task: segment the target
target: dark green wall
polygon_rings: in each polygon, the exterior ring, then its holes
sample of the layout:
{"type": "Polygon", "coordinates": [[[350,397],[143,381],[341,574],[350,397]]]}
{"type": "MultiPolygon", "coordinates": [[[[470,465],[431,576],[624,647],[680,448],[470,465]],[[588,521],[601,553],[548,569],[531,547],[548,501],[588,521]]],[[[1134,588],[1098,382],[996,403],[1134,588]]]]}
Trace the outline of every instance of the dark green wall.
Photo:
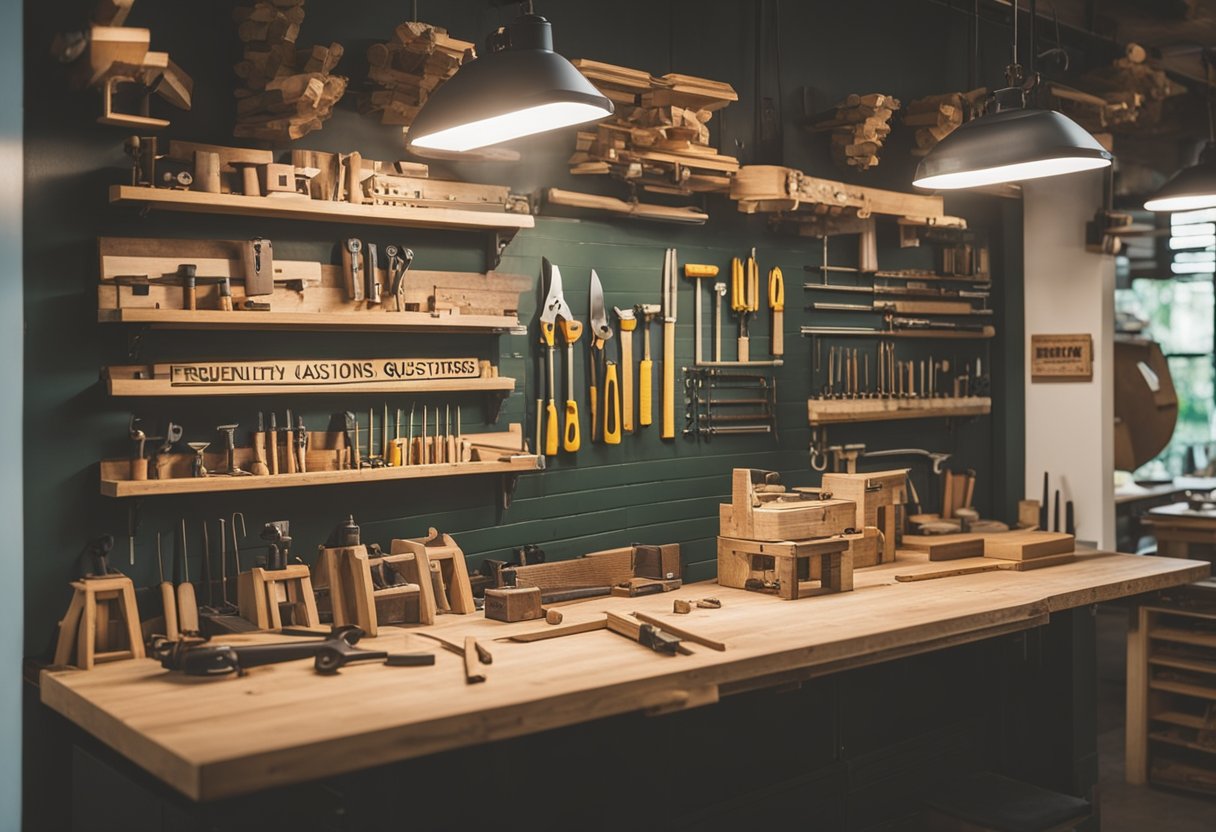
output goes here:
{"type": "MultiPolygon", "coordinates": [[[[711,577],[717,505],[728,492],[728,470],[739,465],[779,469],[792,484],[814,484],[806,453],[805,398],[810,388],[809,345],[795,333],[811,317],[803,312],[802,265],[820,263],[819,241],[770,233],[760,218],[742,217],[724,197],[708,200],[712,221],[703,228],[547,218],[511,243],[502,270],[536,277],[542,255],[561,265],[574,312],[585,315],[588,269],[599,270],[610,306],[659,301],[662,249],[675,245],[682,261],[720,264],[756,245],[763,269],[780,264],[787,278],[787,364],[778,372],[780,441],[758,436],[662,443],[654,427],[614,448],[586,445],[576,458],[561,454],[545,473],[522,477],[513,507],[501,514],[495,507],[496,481],[475,478],[143,500],[136,564],[125,564],[126,505],[97,495],[97,459],[131,453],[125,430],[132,410],[154,427],[169,418],[186,425],[188,439],[215,439],[213,425],[232,420],[249,426],[258,409],[292,407],[314,426],[336,410],[383,405],[382,397],[110,401],[97,382],[100,365],[126,362],[130,329],[95,323],[96,236],[104,235],[244,238],[258,234],[272,238],[280,258],[331,260],[338,240],[349,235],[412,246],[418,268],[482,269],[481,239],[471,235],[165,213],[144,218],[106,204],[106,187],[125,178],[124,130],[94,124],[100,104],[94,92],[67,93],[45,53],[50,34],[67,19],[66,4],[27,4],[25,475],[27,653],[41,655],[51,643],[85,537],[106,530],[121,536],[116,564],[144,585],[155,579],[154,533],[170,534],[179,516],[191,521],[192,573],[197,576],[198,522],[244,511],[254,535],[266,520],[292,519],[297,551],[308,558],[333,524],[352,511],[371,541],[424,534],[429,525],[453,533],[473,560],[531,542],[562,558],[633,541],[682,542],[690,577],[711,577]]],[[[849,92],[883,91],[903,99],[961,88],[967,83],[967,20],[939,4],[866,1],[782,3],[779,39],[785,163],[825,176],[908,190],[913,167],[906,131],[897,127],[878,170],[845,175],[828,162],[824,137],[809,137],[797,127],[806,84],[820,109],[849,92]]],[[[553,22],[559,51],[646,69],[699,74],[733,83],[742,100],[714,117],[713,137],[720,148],[751,162],[753,2],[622,2],[607,4],[538,3],[553,22]]],[[[532,335],[468,339],[409,335],[149,332],[139,346],[140,359],[284,356],[319,357],[474,353],[499,359],[502,373],[521,379],[500,421],[524,421],[531,437],[536,359],[532,335]]],[[[173,113],[172,137],[231,144],[232,64],[239,54],[226,3],[192,4],[141,0],[129,22],[152,27],[154,48],[167,50],[195,78],[195,107],[191,113],[173,113]]],[[[939,421],[835,429],[832,441],[864,441],[872,448],[914,445],[955,452],[958,466],[979,471],[978,503],[985,512],[1006,517],[1018,497],[1005,474],[1020,471],[1021,405],[997,379],[997,419],[980,419],[949,432],[939,421]],[[1000,421],[1002,442],[993,444],[993,423],[1000,421]]],[[[385,39],[408,12],[409,3],[310,1],[299,43],[339,40],[347,49],[340,67],[358,87],[366,44],[385,39]]],[[[550,185],[618,193],[612,183],[568,176],[569,134],[532,140],[517,165],[468,165],[454,173],[528,190],[550,185]]],[[[391,159],[401,154],[399,134],[355,113],[352,100],[298,146],[391,159]]],[[[422,1],[419,16],[473,41],[510,16],[477,0],[422,1]]],[[[1006,240],[1010,212],[994,200],[972,198],[954,207],[988,233],[997,251],[1018,251],[1020,234],[1006,240]]],[[[896,249],[891,227],[881,229],[881,262],[889,267],[929,266],[929,251],[896,249]]],[[[681,286],[678,362],[692,363],[692,292],[681,286]]],[[[1020,304],[1020,274],[1013,259],[994,256],[1004,301],[1020,304]]],[[[998,79],[1004,48],[985,45],[983,77],[998,79]]],[[[470,395],[463,410],[466,431],[485,419],[480,400],[470,395]]],[[[767,315],[753,329],[753,354],[767,353],[767,315]]],[[[853,260],[853,237],[833,241],[833,262],[853,260]]],[[[1020,332],[992,352],[1020,361],[1020,332]]],[[[527,297],[520,316],[531,322],[536,298],[527,297]]],[[[947,355],[962,359],[970,348],[960,342],[947,355]]],[[[1003,32],[985,30],[985,42],[998,45],[1003,32]]],[[[414,398],[394,397],[389,405],[408,407],[414,398]]]]}

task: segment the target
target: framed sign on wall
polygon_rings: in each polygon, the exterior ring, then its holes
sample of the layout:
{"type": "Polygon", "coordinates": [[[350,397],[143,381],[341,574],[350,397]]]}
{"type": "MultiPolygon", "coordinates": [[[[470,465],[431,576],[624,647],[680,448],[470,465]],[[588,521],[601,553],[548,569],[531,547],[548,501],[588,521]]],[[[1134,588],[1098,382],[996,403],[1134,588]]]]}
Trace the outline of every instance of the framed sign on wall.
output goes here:
{"type": "Polygon", "coordinates": [[[1070,381],[1091,381],[1093,377],[1093,337],[1088,334],[1044,334],[1031,336],[1030,352],[1031,382],[1070,381]]]}

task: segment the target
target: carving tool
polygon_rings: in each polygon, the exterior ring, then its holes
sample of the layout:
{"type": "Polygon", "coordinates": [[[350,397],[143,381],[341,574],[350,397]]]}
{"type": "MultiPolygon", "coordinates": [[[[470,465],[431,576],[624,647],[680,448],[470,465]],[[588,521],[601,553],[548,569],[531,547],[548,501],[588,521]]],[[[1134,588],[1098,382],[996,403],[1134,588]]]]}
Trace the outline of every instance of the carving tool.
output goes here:
{"type": "Polygon", "coordinates": [[[604,302],[602,285],[594,268],[591,272],[589,317],[592,334],[590,358],[591,376],[590,394],[591,414],[591,434],[593,442],[598,435],[606,444],[620,444],[620,397],[615,364],[607,361],[605,345],[615,334],[609,322],[604,302]],[[613,428],[611,437],[607,428],[610,424],[613,428]],[[597,410],[597,405],[602,405],[602,409],[597,410]]]}
{"type": "Polygon", "coordinates": [[[737,257],[732,260],[732,293],[731,302],[732,310],[738,314],[738,346],[737,360],[744,363],[750,360],[748,316],[758,310],[758,268],[754,247],[745,263],[737,257]]]}
{"type": "Polygon", "coordinates": [[[269,454],[269,470],[271,475],[276,475],[280,473],[279,469],[278,450],[278,439],[277,418],[275,412],[271,410],[269,422],[268,442],[269,454]]]}
{"type": "Polygon", "coordinates": [[[414,253],[411,249],[401,246],[389,244],[385,249],[385,254],[388,259],[387,264],[388,279],[390,292],[396,299],[397,311],[405,311],[404,291],[405,287],[405,276],[411,265],[414,258],[414,253]]]}
{"type": "MultiPolygon", "coordinates": [[[[559,433],[556,403],[554,364],[555,332],[558,316],[567,321],[572,320],[573,316],[563,297],[560,270],[544,257],[542,261],[543,277],[549,286],[540,316],[541,342],[547,349],[548,394],[545,416],[544,444],[543,451],[544,455],[556,455],[559,447],[559,433]]],[[[542,418],[538,408],[538,424],[542,418]]]]}
{"type": "Polygon", "coordinates": [[[392,444],[389,465],[393,467],[399,467],[403,465],[400,431],[401,433],[401,420],[402,412],[401,408],[396,408],[396,414],[394,438],[392,444]]]}
{"type": "Polygon", "coordinates": [[[389,410],[386,402],[384,406],[381,428],[380,452],[383,465],[388,466],[390,457],[388,429],[389,417],[389,410]]]}
{"type": "Polygon", "coordinates": [[[650,324],[661,311],[661,307],[657,304],[643,304],[635,307],[635,311],[642,321],[643,331],[643,355],[639,365],[638,391],[639,403],[639,426],[649,426],[653,421],[652,397],[653,393],[653,364],[650,347],[650,324]]]}
{"type": "Polygon", "coordinates": [[[382,301],[380,285],[378,281],[378,249],[375,243],[368,243],[365,248],[365,268],[364,272],[366,284],[365,297],[369,305],[378,305],[382,301]]]}
{"type": "Polygon", "coordinates": [[[343,272],[347,297],[348,301],[359,302],[364,299],[365,283],[362,273],[362,255],[363,245],[361,239],[349,238],[344,243],[342,249],[343,272]]]}
{"type": "Polygon", "coordinates": [[[199,631],[199,623],[197,601],[193,585],[189,582],[188,565],[188,546],[186,536],[186,522],[184,518],[180,521],[179,535],[176,540],[177,555],[180,559],[183,581],[177,585],[176,590],[179,629],[183,633],[193,633],[199,631]]]}
{"type": "Polygon", "coordinates": [[[677,277],[678,266],[676,248],[669,248],[666,252],[663,274],[663,323],[664,343],[661,439],[674,439],[675,435],[674,421],[675,379],[674,373],[676,362],[675,338],[677,315],[678,286],[677,277]]]}
{"type": "Polygon", "coordinates": [[[412,403],[407,428],[407,440],[403,454],[403,465],[411,465],[415,464],[414,449],[414,439],[413,434],[415,405],[412,403]]]}
{"type": "Polygon", "coordinates": [[[686,263],[684,267],[685,277],[692,279],[694,287],[694,356],[696,365],[702,364],[703,360],[702,340],[704,336],[702,328],[702,304],[700,278],[716,278],[720,271],[717,265],[711,265],[686,263]]]}
{"type": "Polygon", "coordinates": [[[619,349],[622,384],[622,427],[625,432],[632,433],[634,429],[633,412],[634,391],[632,358],[633,350],[633,333],[637,327],[637,321],[633,308],[625,309],[614,307],[619,323],[621,334],[619,349]]]}
{"type": "Polygon", "coordinates": [[[245,295],[250,297],[273,294],[274,289],[273,276],[273,247],[271,241],[256,236],[246,243],[244,249],[244,267],[245,295]]]}
{"type": "Polygon", "coordinates": [[[450,404],[445,406],[445,461],[449,463],[458,462],[456,436],[452,433],[451,412],[450,404]]]}
{"type": "Polygon", "coordinates": [[[775,357],[782,357],[784,352],[783,341],[783,328],[785,293],[783,274],[779,267],[774,266],[770,271],[768,279],[768,300],[772,315],[771,342],[771,355],[775,357]]]}
{"type": "Polygon", "coordinates": [[[296,431],[295,439],[296,443],[295,449],[298,454],[298,473],[307,473],[306,457],[308,440],[308,435],[304,421],[303,416],[297,416],[296,431]]]}
{"type": "Polygon", "coordinates": [[[270,473],[266,458],[266,439],[264,415],[260,410],[257,415],[257,428],[253,435],[253,444],[254,458],[251,464],[251,473],[260,476],[265,476],[270,473]]]}
{"type": "Polygon", "coordinates": [[[714,340],[713,361],[717,363],[721,362],[721,352],[722,318],[721,310],[722,306],[722,300],[726,293],[727,287],[725,282],[716,282],[713,287],[715,297],[714,300],[714,340]]]}
{"type": "Polygon", "coordinates": [[[171,582],[165,580],[163,568],[162,543],[161,532],[156,533],[156,547],[158,571],[160,582],[158,586],[162,602],[166,638],[172,641],[178,640],[180,636],[178,625],[177,609],[174,588],[171,582]]]}

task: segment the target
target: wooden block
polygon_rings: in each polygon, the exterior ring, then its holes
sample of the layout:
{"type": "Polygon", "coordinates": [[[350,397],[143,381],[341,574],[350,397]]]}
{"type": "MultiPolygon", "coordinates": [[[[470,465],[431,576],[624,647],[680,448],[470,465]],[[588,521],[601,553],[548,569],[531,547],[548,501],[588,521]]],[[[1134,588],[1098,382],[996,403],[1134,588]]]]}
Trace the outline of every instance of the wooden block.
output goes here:
{"type": "Polygon", "coordinates": [[[1021,500],[1018,504],[1018,526],[1022,528],[1031,529],[1037,528],[1039,523],[1041,503],[1037,500],[1021,500]]]}
{"type": "Polygon", "coordinates": [[[517,586],[536,586],[543,591],[596,586],[610,587],[627,581],[633,577],[633,547],[624,547],[590,554],[580,558],[514,567],[517,586]]]}
{"type": "Polygon", "coordinates": [[[1071,553],[1075,551],[1075,539],[1073,535],[1055,532],[1037,531],[1016,531],[985,538],[983,556],[1008,560],[1025,560],[1047,556],[1071,553]]]}
{"type": "Polygon", "coordinates": [[[1076,553],[1069,553],[1043,556],[1021,561],[1003,561],[1003,567],[1017,571],[1024,571],[1048,567],[1076,561],[1076,553]]]}
{"type": "Polygon", "coordinates": [[[485,590],[485,600],[484,609],[486,618],[499,621],[512,622],[537,619],[544,617],[541,600],[541,591],[539,587],[525,587],[489,588],[485,590]]]}
{"type": "Polygon", "coordinates": [[[985,538],[979,535],[965,534],[950,534],[946,535],[904,535],[901,546],[912,550],[926,552],[930,561],[940,561],[983,556],[985,552],[985,538]]]}

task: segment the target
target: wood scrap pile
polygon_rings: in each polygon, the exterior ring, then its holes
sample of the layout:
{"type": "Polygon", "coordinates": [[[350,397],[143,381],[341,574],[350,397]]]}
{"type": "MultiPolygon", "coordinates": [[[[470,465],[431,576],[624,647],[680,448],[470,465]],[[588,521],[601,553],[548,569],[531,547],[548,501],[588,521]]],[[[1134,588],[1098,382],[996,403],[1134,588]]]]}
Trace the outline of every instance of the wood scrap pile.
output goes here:
{"type": "Polygon", "coordinates": [[[303,0],[260,0],[251,6],[241,6],[233,10],[239,37],[244,46],[243,59],[233,68],[245,85],[234,92],[237,99],[236,137],[257,139],[277,143],[292,141],[320,128],[346,90],[347,78],[332,73],[344,50],[339,43],[297,49],[296,42],[304,15],[303,0]]]}
{"type": "Polygon", "coordinates": [[[1062,110],[1091,132],[1115,130],[1124,132],[1157,126],[1163,118],[1165,101],[1169,98],[1184,93],[1185,88],[1169,79],[1165,72],[1146,63],[1147,54],[1143,47],[1133,43],[1128,45],[1124,56],[1113,61],[1109,66],[1090,71],[1077,81],[1077,90],[1058,84],[1050,84],[1050,91],[1059,101],[1062,110]]]}
{"type": "Polygon", "coordinates": [[[854,167],[864,171],[879,164],[879,152],[891,128],[890,121],[893,114],[900,106],[899,100],[886,94],[873,93],[864,95],[851,94],[832,110],[811,119],[807,128],[812,132],[831,131],[831,150],[834,161],[842,167],[854,167]]]}
{"type": "Polygon", "coordinates": [[[917,157],[927,155],[939,142],[965,122],[977,116],[980,108],[987,97],[987,88],[978,88],[969,92],[960,92],[929,96],[912,101],[906,107],[902,122],[906,126],[915,130],[912,154],[917,157]]]}
{"type": "Polygon", "coordinates": [[[591,131],[579,131],[575,153],[570,159],[572,174],[605,174],[652,192],[682,194],[729,191],[731,177],[738,169],[738,159],[720,154],[709,143],[709,123],[714,112],[739,99],[731,85],[702,78],[672,73],[657,78],[644,71],[579,58],[572,63],[616,106],[615,114],[591,131]]]}
{"type": "Polygon", "coordinates": [[[396,27],[392,39],[386,42],[372,44],[367,51],[369,79],[382,89],[360,96],[360,112],[380,114],[381,124],[400,125],[407,129],[431,92],[455,73],[463,63],[476,57],[474,44],[451,37],[445,29],[416,21],[407,21],[396,27]]]}

